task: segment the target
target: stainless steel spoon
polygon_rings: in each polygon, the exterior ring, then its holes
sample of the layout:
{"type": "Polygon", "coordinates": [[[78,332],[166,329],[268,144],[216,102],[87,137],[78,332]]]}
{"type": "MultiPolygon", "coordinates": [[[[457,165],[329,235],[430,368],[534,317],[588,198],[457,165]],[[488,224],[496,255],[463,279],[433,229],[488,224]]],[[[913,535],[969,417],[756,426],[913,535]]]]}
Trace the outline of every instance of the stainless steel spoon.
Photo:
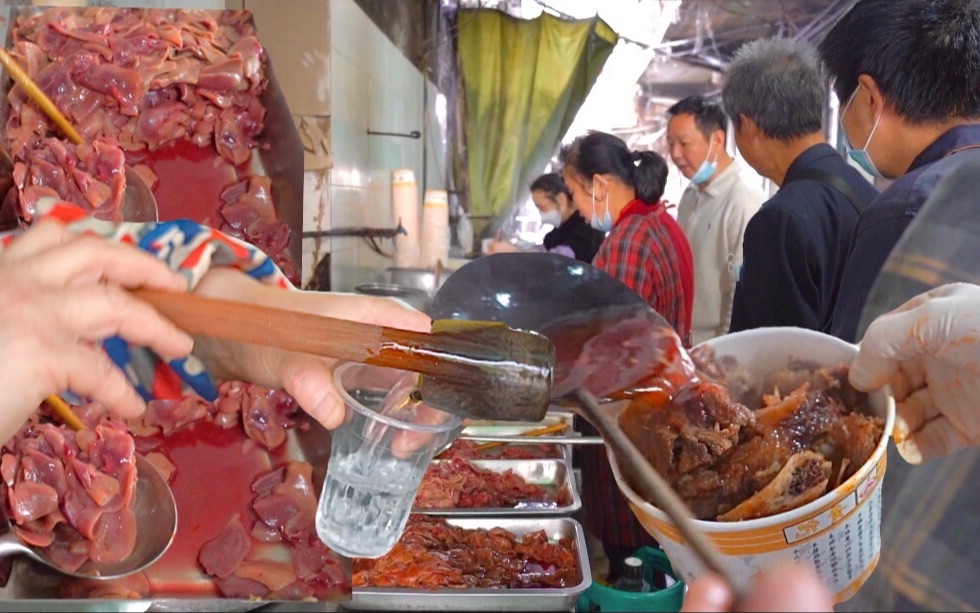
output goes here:
{"type": "Polygon", "coordinates": [[[135,463],[137,474],[133,509],[137,523],[136,544],[132,554],[120,562],[109,564],[96,564],[90,561],[75,571],[68,571],[59,567],[41,548],[29,546],[22,543],[12,528],[0,537],[0,558],[17,554],[22,554],[63,574],[83,579],[111,580],[141,571],[153,564],[167,551],[175,536],[177,524],[177,509],[171,489],[164,478],[154,466],[141,455],[137,455],[135,463]]]}

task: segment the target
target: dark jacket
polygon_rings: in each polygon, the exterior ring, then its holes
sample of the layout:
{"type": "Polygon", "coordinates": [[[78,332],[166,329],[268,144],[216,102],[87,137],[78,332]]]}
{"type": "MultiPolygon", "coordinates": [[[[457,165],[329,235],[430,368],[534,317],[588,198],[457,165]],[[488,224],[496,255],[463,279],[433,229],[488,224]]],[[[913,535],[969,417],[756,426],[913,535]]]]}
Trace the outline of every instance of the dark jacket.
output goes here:
{"type": "Polygon", "coordinates": [[[858,328],[863,308],[873,284],[893,248],[941,179],[970,159],[980,157],[980,149],[972,148],[980,146],[980,125],[964,125],[950,129],[930,145],[915,159],[906,173],[885,189],[866,211],[861,215],[845,268],[839,295],[832,318],[831,333],[849,342],[858,342],[858,328]]]}
{"type": "Polygon", "coordinates": [[[591,227],[587,221],[576,211],[558,227],[544,236],[543,244],[547,250],[551,250],[559,246],[564,245],[570,248],[578,260],[591,263],[600,245],[605,237],[605,233],[591,227]]]}
{"type": "Polygon", "coordinates": [[[743,264],[736,287],[730,331],[770,326],[794,326],[827,332],[851,243],[859,220],[859,209],[865,209],[879,192],[829,144],[818,144],[806,150],[790,165],[781,189],[748,221],[743,241],[743,264]],[[858,206],[840,190],[802,175],[808,170],[817,170],[842,178],[851,189],[858,206]]]}

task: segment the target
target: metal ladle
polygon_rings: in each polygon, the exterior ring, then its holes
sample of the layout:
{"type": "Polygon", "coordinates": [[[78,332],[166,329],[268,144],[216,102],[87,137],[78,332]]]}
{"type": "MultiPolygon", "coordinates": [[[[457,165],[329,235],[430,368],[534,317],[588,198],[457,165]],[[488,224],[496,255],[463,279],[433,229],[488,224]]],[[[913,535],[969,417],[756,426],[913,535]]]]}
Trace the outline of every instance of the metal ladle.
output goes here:
{"type": "Polygon", "coordinates": [[[455,318],[502,322],[513,328],[536,331],[550,339],[555,347],[554,389],[551,399],[591,422],[621,464],[633,477],[633,486],[639,494],[666,513],[706,569],[712,571],[728,583],[737,596],[747,588],[726,567],[714,543],[696,526],[692,512],[619,427],[614,413],[598,401],[658,378],[678,384],[695,376],[693,364],[668,322],[625,284],[588,264],[561,255],[546,253],[510,253],[485,256],[463,266],[448,278],[435,296],[429,314],[432,318],[455,318]]]}
{"type": "Polygon", "coordinates": [[[76,571],[68,571],[58,566],[42,549],[23,544],[11,526],[0,538],[0,558],[17,554],[22,554],[63,574],[82,579],[111,580],[141,571],[153,564],[167,551],[176,533],[177,511],[173,495],[167,482],[155,467],[143,456],[135,455],[137,478],[134,494],[134,512],[137,524],[137,536],[134,551],[122,561],[110,564],[96,564],[90,560],[76,571]]]}

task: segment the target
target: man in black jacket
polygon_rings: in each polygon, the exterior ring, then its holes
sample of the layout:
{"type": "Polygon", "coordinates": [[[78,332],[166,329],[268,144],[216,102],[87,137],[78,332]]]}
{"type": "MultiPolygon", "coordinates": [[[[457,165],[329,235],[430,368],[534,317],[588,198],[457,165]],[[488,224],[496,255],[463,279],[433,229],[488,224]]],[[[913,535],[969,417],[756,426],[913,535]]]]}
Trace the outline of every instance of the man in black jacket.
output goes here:
{"type": "Polygon", "coordinates": [[[735,129],[735,141],[746,162],[781,188],[748,222],[743,240],[743,265],[738,274],[730,331],[769,326],[792,326],[828,331],[848,251],[860,214],[877,195],[877,190],[826,141],[821,125],[826,98],[826,80],[815,50],[804,43],[785,39],[767,39],[750,42],[739,50],[726,73],[722,97],[735,129]]]}
{"type": "MultiPolygon", "coordinates": [[[[819,49],[843,106],[841,121],[851,146],[849,155],[873,174],[895,179],[861,216],[844,273],[832,323],[832,333],[851,342],[862,339],[861,316],[867,297],[890,253],[938,184],[955,171],[980,162],[980,3],[976,0],[860,0],[828,33],[819,49]]],[[[980,449],[969,450],[910,469],[891,448],[882,499],[881,556],[877,570],[853,600],[839,606],[839,610],[938,611],[975,609],[980,601],[980,556],[975,544],[980,534],[980,516],[977,511],[980,476],[980,449]]],[[[897,402],[917,402],[909,393],[919,381],[893,387],[897,402]]],[[[957,262],[963,270],[977,270],[977,262],[957,262]]],[[[923,409],[922,420],[934,420],[937,415],[923,409]]],[[[937,279],[936,274],[925,274],[921,279],[937,279]]]]}

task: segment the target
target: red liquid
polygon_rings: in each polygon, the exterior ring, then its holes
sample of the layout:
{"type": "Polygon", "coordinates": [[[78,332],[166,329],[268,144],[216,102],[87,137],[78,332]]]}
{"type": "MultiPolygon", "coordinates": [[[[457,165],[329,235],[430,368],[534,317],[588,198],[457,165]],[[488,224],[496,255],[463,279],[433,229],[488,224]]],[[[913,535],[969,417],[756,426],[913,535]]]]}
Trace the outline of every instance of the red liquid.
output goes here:
{"type": "Polygon", "coordinates": [[[178,530],[171,547],[161,559],[146,571],[155,597],[177,594],[183,595],[220,596],[213,582],[201,569],[197,557],[203,544],[215,537],[236,511],[247,521],[251,518],[251,503],[255,495],[250,488],[256,476],[273,468],[268,451],[248,442],[240,427],[225,429],[204,421],[173,433],[161,441],[156,450],[166,454],[178,469],[171,483],[178,510],[178,530]]]}
{"type": "Polygon", "coordinates": [[[188,140],[182,140],[152,152],[127,153],[127,162],[131,165],[146,164],[156,173],[159,179],[153,191],[157,201],[161,221],[185,218],[214,227],[218,220],[217,210],[221,204],[220,194],[226,188],[248,175],[247,163],[242,167],[237,168],[217,153],[213,146],[198,147],[188,140]]]}

